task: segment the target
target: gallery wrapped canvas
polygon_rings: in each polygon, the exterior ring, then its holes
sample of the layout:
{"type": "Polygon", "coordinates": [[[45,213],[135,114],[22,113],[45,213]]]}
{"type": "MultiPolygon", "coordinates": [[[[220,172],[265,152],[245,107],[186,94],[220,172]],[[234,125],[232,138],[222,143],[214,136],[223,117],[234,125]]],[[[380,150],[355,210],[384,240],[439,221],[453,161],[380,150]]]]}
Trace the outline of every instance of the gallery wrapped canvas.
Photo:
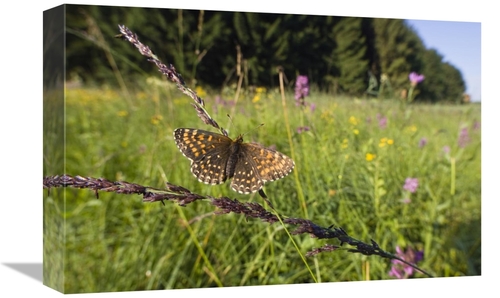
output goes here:
{"type": "Polygon", "coordinates": [[[434,50],[428,49],[406,20],[344,16],[79,5],[64,5],[44,11],[43,130],[44,284],[63,293],[85,293],[304,284],[355,281],[417,279],[481,275],[481,154],[480,104],[463,101],[466,86],[461,71],[446,61],[434,50]]]}

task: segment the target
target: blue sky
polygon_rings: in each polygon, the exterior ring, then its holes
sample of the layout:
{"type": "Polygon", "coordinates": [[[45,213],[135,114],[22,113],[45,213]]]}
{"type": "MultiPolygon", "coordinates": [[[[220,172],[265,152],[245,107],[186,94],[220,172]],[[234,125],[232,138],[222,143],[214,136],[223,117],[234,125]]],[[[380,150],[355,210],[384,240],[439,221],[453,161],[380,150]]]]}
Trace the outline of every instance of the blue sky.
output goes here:
{"type": "Polygon", "coordinates": [[[466,84],[466,92],[471,95],[472,101],[480,101],[481,97],[481,23],[477,22],[432,21],[424,20],[406,20],[410,25],[418,34],[423,41],[426,47],[435,49],[443,56],[443,60],[451,64],[461,71],[463,77],[466,84]]]}

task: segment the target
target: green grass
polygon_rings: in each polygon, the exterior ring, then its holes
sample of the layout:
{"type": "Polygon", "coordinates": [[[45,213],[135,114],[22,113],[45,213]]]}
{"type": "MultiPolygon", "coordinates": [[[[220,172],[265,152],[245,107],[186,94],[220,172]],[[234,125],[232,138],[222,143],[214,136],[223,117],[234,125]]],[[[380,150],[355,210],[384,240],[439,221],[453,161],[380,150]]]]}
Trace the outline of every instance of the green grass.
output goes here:
{"type": "MultiPolygon", "coordinates": [[[[290,157],[293,145],[296,172],[265,186],[265,192],[280,214],[310,219],[322,226],[336,225],[344,229],[353,237],[366,242],[373,238],[385,251],[394,252],[396,246],[412,246],[425,251],[424,260],[417,265],[438,277],[481,275],[481,132],[472,126],[481,120],[480,106],[412,105],[404,109],[397,102],[340,98],[314,92],[306,101],[316,103],[316,110],[296,108],[292,94],[287,94],[287,109],[292,135],[292,145],[288,140],[280,94],[275,90],[259,93],[259,100],[252,94],[243,94],[235,108],[219,106],[215,109],[215,94],[199,92],[205,100],[208,112],[234,137],[245,132],[245,140],[273,146],[290,157]],[[410,194],[402,190],[406,177],[419,178],[418,192],[410,194]],[[464,127],[468,128],[470,140],[463,149],[458,146],[459,132],[464,127]],[[383,129],[378,126],[377,114],[388,118],[387,127],[383,129]],[[295,131],[300,126],[308,126],[312,130],[300,134],[295,131]],[[418,144],[423,137],[428,143],[421,149],[418,144]],[[443,152],[444,145],[451,147],[448,154],[443,152]],[[301,206],[301,195],[305,199],[306,209],[301,206]],[[403,198],[411,198],[411,203],[402,203],[403,198]]],[[[69,293],[278,284],[310,283],[314,280],[280,223],[271,225],[234,214],[213,215],[214,206],[200,200],[183,208],[171,203],[143,203],[141,197],[100,192],[98,201],[91,190],[57,188],[44,193],[45,226],[44,231],[44,281],[50,283],[61,278],[55,271],[64,268],[63,292],[69,293]]],[[[241,195],[230,190],[228,183],[217,186],[202,185],[189,171],[189,160],[178,151],[173,140],[172,130],[179,127],[211,129],[198,119],[189,99],[169,84],[161,85],[151,83],[127,98],[113,90],[89,89],[68,90],[66,100],[66,174],[121,180],[161,188],[166,181],[185,187],[196,193],[264,203],[258,195],[241,195]]],[[[340,250],[305,259],[318,281],[327,282],[389,279],[390,261],[376,256],[369,257],[340,250]]],[[[339,244],[335,241],[313,239],[306,235],[292,236],[303,254],[326,243],[339,244]]],[[[50,169],[60,158],[56,148],[44,148],[44,176],[61,174],[50,169]]]]}

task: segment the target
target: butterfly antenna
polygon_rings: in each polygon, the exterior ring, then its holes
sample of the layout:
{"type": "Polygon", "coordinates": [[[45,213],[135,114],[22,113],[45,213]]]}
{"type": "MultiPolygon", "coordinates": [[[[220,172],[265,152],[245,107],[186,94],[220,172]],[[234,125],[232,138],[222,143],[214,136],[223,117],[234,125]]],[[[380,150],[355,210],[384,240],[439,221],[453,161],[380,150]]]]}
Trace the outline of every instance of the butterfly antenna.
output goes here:
{"type": "Polygon", "coordinates": [[[230,125],[234,124],[233,119],[230,114],[226,114],[227,118],[228,116],[229,122],[230,125]]]}
{"type": "Polygon", "coordinates": [[[257,130],[258,129],[264,125],[264,123],[259,124],[258,126],[251,130],[246,132],[247,133],[243,133],[242,136],[243,136],[257,130]]]}

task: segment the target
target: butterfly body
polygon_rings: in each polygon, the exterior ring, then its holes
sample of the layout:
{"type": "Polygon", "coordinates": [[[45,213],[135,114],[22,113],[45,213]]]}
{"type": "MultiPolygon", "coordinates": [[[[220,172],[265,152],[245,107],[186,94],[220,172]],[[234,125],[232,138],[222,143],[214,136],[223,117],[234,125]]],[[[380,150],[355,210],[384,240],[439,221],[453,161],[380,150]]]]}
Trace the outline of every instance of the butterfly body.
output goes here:
{"type": "Polygon", "coordinates": [[[202,130],[186,128],[179,128],[174,131],[174,139],[179,149],[187,158],[191,160],[191,171],[196,178],[200,181],[207,184],[221,184],[232,177],[231,188],[236,191],[245,194],[255,192],[261,189],[265,182],[272,181],[282,178],[289,174],[294,167],[294,163],[292,159],[281,153],[272,149],[264,147],[256,143],[244,143],[241,135],[234,140],[221,134],[202,130]]]}

